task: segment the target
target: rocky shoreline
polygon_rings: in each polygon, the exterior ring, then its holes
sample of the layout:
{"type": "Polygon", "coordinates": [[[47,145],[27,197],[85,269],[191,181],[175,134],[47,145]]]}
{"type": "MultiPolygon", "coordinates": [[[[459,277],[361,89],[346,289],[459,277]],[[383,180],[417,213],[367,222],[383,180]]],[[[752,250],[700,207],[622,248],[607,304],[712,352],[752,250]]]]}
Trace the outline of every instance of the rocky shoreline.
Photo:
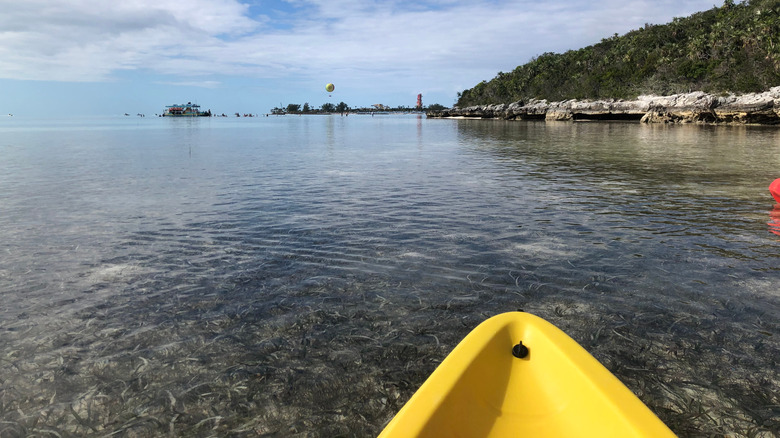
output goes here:
{"type": "Polygon", "coordinates": [[[645,123],[745,124],[780,125],[780,85],[762,93],[752,93],[741,95],[720,95],[708,94],[700,91],[666,96],[643,95],[634,100],[607,99],[603,100],[569,100],[558,102],[532,99],[513,103],[455,108],[426,112],[427,117],[440,118],[492,118],[512,120],[576,121],[581,120],[616,120],[639,121],[645,123]]]}

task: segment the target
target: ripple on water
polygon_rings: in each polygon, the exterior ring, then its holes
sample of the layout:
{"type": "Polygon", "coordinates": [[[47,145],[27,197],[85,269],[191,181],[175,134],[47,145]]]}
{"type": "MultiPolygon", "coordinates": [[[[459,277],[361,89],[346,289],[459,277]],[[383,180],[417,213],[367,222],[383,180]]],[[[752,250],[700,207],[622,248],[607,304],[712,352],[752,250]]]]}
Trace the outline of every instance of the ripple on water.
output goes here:
{"type": "Polygon", "coordinates": [[[0,290],[0,376],[4,376],[0,414],[6,434],[103,435],[375,435],[453,346],[477,323],[496,313],[521,308],[541,315],[563,328],[612,370],[680,435],[711,434],[745,436],[777,430],[778,380],[775,370],[778,342],[777,247],[766,227],[765,183],[753,180],[771,173],[778,152],[775,132],[713,132],[695,127],[662,128],[630,124],[547,124],[405,119],[302,117],[202,121],[173,125],[157,119],[141,130],[20,131],[13,134],[24,148],[1,147],[0,290]]]}

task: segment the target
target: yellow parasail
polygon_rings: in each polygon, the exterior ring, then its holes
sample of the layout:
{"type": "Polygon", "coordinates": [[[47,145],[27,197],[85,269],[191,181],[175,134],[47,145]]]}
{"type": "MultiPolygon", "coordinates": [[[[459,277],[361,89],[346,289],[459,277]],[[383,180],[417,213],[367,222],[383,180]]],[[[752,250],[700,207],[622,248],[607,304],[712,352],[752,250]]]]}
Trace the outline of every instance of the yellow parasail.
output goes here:
{"type": "Polygon", "coordinates": [[[326,86],[326,90],[327,92],[331,92],[334,91],[335,87],[334,84],[330,83],[329,82],[326,86]]]}

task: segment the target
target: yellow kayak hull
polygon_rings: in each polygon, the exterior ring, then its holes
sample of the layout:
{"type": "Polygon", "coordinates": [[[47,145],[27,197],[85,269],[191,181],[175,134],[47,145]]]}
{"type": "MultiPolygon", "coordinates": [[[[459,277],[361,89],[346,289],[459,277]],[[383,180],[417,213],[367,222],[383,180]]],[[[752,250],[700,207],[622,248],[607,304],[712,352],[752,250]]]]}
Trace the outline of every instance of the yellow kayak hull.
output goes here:
{"type": "Polygon", "coordinates": [[[648,437],[659,438],[676,436],[636,396],[590,354],[561,330],[539,317],[524,312],[511,312],[492,317],[475,328],[445,359],[384,429],[379,438],[442,437],[601,437],[648,437]]]}

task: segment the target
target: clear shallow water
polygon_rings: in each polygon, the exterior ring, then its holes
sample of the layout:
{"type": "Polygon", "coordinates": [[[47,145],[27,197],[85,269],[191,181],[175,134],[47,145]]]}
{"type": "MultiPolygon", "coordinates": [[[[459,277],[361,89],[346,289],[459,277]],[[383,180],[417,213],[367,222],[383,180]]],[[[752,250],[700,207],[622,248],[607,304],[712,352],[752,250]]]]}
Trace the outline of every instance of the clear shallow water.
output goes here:
{"type": "Polygon", "coordinates": [[[483,318],[520,307],[547,318],[572,335],[628,385],[679,435],[772,433],[778,431],[780,243],[766,226],[774,203],[766,188],[780,173],[780,131],[774,128],[655,126],[621,123],[543,123],[427,119],[414,116],[287,117],[178,120],[150,118],[45,121],[8,118],[0,123],[0,393],[1,437],[31,434],[152,436],[157,435],[326,436],[375,434],[458,341],[483,318]]]}

